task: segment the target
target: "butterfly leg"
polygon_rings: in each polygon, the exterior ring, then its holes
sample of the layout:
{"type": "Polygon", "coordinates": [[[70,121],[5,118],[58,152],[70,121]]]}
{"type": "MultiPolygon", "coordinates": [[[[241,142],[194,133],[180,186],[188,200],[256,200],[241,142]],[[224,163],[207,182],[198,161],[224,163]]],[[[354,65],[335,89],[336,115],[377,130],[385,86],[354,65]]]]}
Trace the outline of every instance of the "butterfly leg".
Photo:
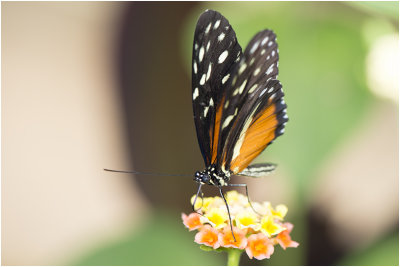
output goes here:
{"type": "Polygon", "coordinates": [[[248,199],[248,202],[250,206],[255,213],[259,215],[263,215],[261,214],[256,211],[252,205],[251,201],[249,197],[247,184],[228,184],[228,186],[239,187],[245,187],[247,199],[248,199]]]}
{"type": "Polygon", "coordinates": [[[228,213],[230,225],[232,235],[235,242],[236,242],[236,239],[234,235],[233,230],[232,221],[229,208],[228,204],[222,190],[222,188],[220,185],[219,190],[220,194],[222,197],[225,203],[228,213]]]}
{"type": "Polygon", "coordinates": [[[203,205],[203,193],[201,189],[202,185],[203,184],[199,183],[199,186],[194,200],[192,206],[192,210],[201,215],[203,215],[197,211],[199,210],[195,210],[195,205],[197,201],[197,199],[200,193],[201,193],[202,197],[201,196],[202,200],[202,207],[203,205]]]}

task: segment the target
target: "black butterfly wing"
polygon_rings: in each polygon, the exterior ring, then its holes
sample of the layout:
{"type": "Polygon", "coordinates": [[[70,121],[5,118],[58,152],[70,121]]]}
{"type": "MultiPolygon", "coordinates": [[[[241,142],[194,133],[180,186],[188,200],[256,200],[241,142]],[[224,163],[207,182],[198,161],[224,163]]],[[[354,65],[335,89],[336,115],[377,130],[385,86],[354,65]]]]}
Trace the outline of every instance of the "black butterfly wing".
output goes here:
{"type": "Polygon", "coordinates": [[[241,48],[237,41],[235,33],[226,18],[216,11],[208,10],[200,16],[197,23],[194,36],[192,63],[192,94],[194,118],[200,149],[207,167],[216,159],[219,132],[219,124],[221,120],[223,98],[233,70],[241,58],[242,52],[241,48]]]}
{"type": "Polygon", "coordinates": [[[273,140],[284,132],[284,126],[288,119],[286,113],[286,105],[283,99],[284,96],[280,82],[276,79],[278,72],[278,52],[275,34],[269,30],[265,30],[255,35],[247,47],[238,65],[235,66],[232,78],[230,81],[222,114],[220,135],[219,139],[226,141],[220,143],[218,158],[218,165],[224,171],[228,170],[234,174],[241,172],[250,164],[252,160],[262,152],[273,140]]]}

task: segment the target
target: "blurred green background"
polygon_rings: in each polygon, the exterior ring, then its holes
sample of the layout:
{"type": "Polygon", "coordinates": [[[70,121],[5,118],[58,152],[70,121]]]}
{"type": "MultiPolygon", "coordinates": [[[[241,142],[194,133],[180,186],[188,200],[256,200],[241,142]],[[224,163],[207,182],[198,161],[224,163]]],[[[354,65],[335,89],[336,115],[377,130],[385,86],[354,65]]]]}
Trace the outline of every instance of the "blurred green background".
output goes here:
{"type": "MultiPolygon", "coordinates": [[[[250,195],[256,201],[271,201],[273,205],[284,203],[290,208],[286,219],[295,225],[291,237],[301,244],[297,249],[283,250],[277,247],[270,260],[250,261],[244,253],[240,263],[247,265],[399,265],[398,180],[398,37],[399,9],[398,2],[174,2],[150,3],[142,2],[118,3],[119,13],[112,40],[116,43],[112,50],[113,66],[117,81],[112,89],[117,93],[123,126],[122,130],[129,164],[123,167],[143,171],[191,174],[203,168],[192,119],[191,94],[191,50],[196,20],[205,9],[215,9],[228,18],[243,49],[255,33],[268,27],[276,33],[279,50],[279,79],[282,83],[288,110],[289,121],[284,135],[258,157],[257,162],[277,162],[279,166],[275,174],[262,180],[247,180],[238,176],[235,181],[248,182],[250,195]]],[[[147,204],[145,213],[141,210],[132,212],[136,222],[113,238],[97,236],[96,242],[54,264],[79,265],[224,265],[226,255],[201,251],[193,241],[195,233],[186,231],[181,222],[180,212],[190,213],[189,197],[196,191],[191,177],[136,176],[132,176],[129,186],[141,192],[138,196],[147,204]]],[[[118,168],[105,160],[99,168],[118,168]]],[[[205,194],[212,195],[218,192],[210,187],[205,194]]],[[[107,174],[117,181],[122,176],[107,174]]]]}

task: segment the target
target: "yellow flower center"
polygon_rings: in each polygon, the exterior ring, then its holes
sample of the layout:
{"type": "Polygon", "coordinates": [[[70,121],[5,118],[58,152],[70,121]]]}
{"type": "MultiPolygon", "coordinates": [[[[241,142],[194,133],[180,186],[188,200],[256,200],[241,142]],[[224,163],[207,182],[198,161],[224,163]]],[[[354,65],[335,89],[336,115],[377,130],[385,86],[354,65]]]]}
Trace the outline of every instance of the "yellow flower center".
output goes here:
{"type": "Polygon", "coordinates": [[[278,234],[279,233],[286,229],[285,228],[274,222],[273,216],[267,216],[263,218],[261,224],[261,231],[263,232],[269,237],[272,235],[278,234]]]}

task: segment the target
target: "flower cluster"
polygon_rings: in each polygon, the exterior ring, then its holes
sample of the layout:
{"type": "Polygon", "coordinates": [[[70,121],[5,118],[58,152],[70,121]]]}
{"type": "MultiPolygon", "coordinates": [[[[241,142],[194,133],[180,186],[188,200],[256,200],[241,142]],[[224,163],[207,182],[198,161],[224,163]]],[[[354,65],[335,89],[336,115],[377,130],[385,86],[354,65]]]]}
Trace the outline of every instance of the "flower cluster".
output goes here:
{"type": "MultiPolygon", "coordinates": [[[[230,191],[226,193],[226,199],[229,206],[232,219],[234,240],[229,223],[229,216],[224,201],[221,197],[216,197],[198,198],[195,204],[195,212],[188,215],[182,213],[183,224],[190,230],[199,230],[195,237],[195,242],[202,245],[215,249],[222,248],[232,248],[245,250],[250,259],[255,258],[259,260],[270,258],[274,251],[274,245],[278,244],[284,249],[291,247],[296,247],[300,244],[291,239],[290,235],[293,225],[288,222],[284,223],[283,220],[288,210],[286,206],[280,205],[273,208],[269,202],[259,203],[253,201],[251,207],[246,196],[240,194],[236,191],[230,191]]],[[[191,200],[193,205],[195,197],[194,195],[191,200]]]]}

